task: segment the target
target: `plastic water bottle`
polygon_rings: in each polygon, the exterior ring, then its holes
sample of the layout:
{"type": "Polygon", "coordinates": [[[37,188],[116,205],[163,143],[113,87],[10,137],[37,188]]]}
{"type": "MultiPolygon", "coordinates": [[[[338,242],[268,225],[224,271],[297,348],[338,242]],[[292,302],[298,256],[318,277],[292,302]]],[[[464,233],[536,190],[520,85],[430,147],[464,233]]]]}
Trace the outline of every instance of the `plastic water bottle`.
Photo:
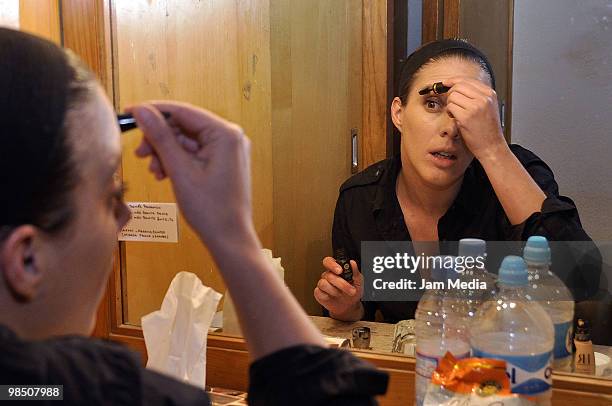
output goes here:
{"type": "Polygon", "coordinates": [[[552,378],[552,354],[554,342],[554,328],[550,317],[539,304],[526,298],[525,292],[528,282],[527,266],[524,260],[517,256],[508,256],[502,261],[498,278],[498,291],[493,297],[482,304],[470,325],[470,341],[474,357],[504,359],[507,363],[507,373],[510,380],[512,392],[527,396],[540,405],[550,405],[552,378]]]}
{"type": "Polygon", "coordinates": [[[529,285],[526,291],[529,296],[540,304],[549,315],[554,325],[555,335],[555,341],[553,355],[553,369],[570,370],[572,358],[572,336],[574,312],[574,302],[572,294],[560,279],[550,270],[551,258],[551,253],[547,239],[541,236],[532,236],[528,240],[524,249],[523,256],[527,264],[529,276],[529,285]]]}
{"type": "Polygon", "coordinates": [[[475,261],[460,274],[463,281],[476,280],[486,283],[487,289],[467,289],[463,292],[468,308],[468,316],[473,317],[481,303],[488,298],[494,295],[496,291],[496,276],[488,271],[484,266],[480,266],[475,260],[480,257],[483,262],[486,258],[486,243],[483,239],[466,238],[459,241],[458,253],[458,257],[463,257],[465,262],[466,256],[475,261]]]}
{"type": "Polygon", "coordinates": [[[431,272],[433,283],[440,285],[438,288],[427,290],[419,302],[415,317],[416,346],[415,389],[417,406],[422,405],[426,394],[428,384],[439,360],[449,351],[458,359],[470,356],[470,348],[467,333],[467,324],[465,306],[463,302],[458,300],[454,294],[446,289],[448,279],[459,278],[452,265],[448,270],[442,265],[454,262],[454,257],[447,256],[435,257],[433,268],[431,272]]]}

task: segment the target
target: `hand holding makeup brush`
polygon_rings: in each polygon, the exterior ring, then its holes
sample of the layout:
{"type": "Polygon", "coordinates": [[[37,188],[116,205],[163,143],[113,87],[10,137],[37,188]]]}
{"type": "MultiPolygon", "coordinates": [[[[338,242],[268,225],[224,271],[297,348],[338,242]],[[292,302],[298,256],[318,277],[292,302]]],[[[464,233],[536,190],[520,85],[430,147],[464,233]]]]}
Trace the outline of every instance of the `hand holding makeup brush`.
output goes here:
{"type": "Polygon", "coordinates": [[[444,85],[451,87],[447,94],[447,109],[455,119],[464,143],[476,158],[480,160],[496,155],[500,148],[507,148],[500,123],[498,102],[496,92],[491,88],[480,81],[466,78],[458,77],[444,80],[444,85]]]}
{"type": "Polygon", "coordinates": [[[141,104],[130,109],[144,134],[143,141],[135,152],[142,157],[151,156],[150,171],[159,179],[169,176],[180,208],[186,219],[197,232],[207,245],[218,244],[222,238],[235,239],[237,243],[252,231],[252,215],[250,190],[250,142],[238,126],[207,111],[188,104],[171,102],[155,102],[151,104],[141,104]],[[168,113],[172,116],[167,120],[162,116],[162,112],[168,113]]]}

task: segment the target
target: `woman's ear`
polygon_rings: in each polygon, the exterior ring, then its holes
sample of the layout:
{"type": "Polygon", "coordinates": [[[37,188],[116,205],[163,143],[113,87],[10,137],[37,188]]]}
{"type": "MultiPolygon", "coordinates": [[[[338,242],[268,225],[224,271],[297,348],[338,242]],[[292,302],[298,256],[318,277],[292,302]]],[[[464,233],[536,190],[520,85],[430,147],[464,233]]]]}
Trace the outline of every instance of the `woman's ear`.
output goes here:
{"type": "Polygon", "coordinates": [[[401,134],[402,130],[402,121],[401,114],[404,108],[404,107],[400,98],[399,97],[395,97],[392,102],[391,107],[391,115],[392,121],[395,126],[400,132],[401,134]]]}
{"type": "Polygon", "coordinates": [[[37,264],[34,246],[34,242],[39,233],[37,229],[30,225],[24,225],[16,228],[9,234],[0,247],[0,269],[6,282],[8,288],[17,300],[24,302],[28,302],[34,299],[38,293],[39,287],[43,274],[42,270],[37,264]]]}

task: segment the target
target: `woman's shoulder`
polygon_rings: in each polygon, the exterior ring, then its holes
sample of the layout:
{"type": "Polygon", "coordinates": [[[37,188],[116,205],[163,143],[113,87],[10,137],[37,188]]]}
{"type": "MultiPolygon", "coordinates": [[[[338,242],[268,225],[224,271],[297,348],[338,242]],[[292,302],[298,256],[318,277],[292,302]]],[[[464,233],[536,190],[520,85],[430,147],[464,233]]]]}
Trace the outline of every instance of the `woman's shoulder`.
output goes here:
{"type": "Polygon", "coordinates": [[[0,342],[5,350],[0,358],[0,380],[6,383],[21,383],[55,385],[63,385],[64,404],[89,404],[140,405],[209,404],[207,395],[202,390],[149,370],[144,369],[139,355],[120,343],[78,336],[67,336],[39,341],[30,341],[22,340],[0,325],[0,342]]]}
{"type": "Polygon", "coordinates": [[[532,151],[518,144],[509,144],[509,147],[513,154],[514,154],[524,167],[528,167],[529,165],[536,164],[540,163],[546,165],[544,161],[537,155],[532,151]]]}
{"type": "Polygon", "coordinates": [[[92,404],[106,397],[129,399],[132,404],[138,404],[139,392],[134,389],[139,383],[140,358],[123,346],[98,340],[75,336],[56,338],[38,341],[22,340],[5,328],[2,339],[3,354],[0,358],[1,371],[0,376],[5,383],[21,383],[55,385],[63,385],[64,399],[67,404],[92,404]],[[111,393],[104,393],[103,387],[111,393]]]}
{"type": "Polygon", "coordinates": [[[369,166],[363,170],[347,179],[340,187],[340,194],[348,190],[363,187],[374,186],[379,184],[386,179],[390,172],[392,172],[398,158],[392,157],[377,162],[369,166]]]}

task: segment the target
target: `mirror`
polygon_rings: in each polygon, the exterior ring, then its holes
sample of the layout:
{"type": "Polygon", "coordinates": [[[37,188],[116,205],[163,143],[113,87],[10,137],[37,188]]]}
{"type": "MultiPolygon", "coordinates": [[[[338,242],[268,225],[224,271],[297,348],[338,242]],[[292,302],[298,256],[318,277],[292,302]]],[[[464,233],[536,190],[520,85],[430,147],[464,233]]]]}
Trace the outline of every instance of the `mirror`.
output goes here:
{"type": "MultiPolygon", "coordinates": [[[[134,102],[150,99],[178,99],[202,106],[241,125],[252,140],[253,194],[255,224],[263,245],[282,258],[286,282],[310,314],[321,313],[312,296],[313,286],[321,272],[320,262],[331,246],[330,226],[339,184],[350,175],[351,129],[361,128],[361,2],[352,0],[334,1],[254,1],[250,7],[234,2],[185,2],[168,0],[153,4],[142,2],[113,2],[115,102],[119,110],[134,102]]],[[[179,243],[126,242],[122,248],[123,317],[126,323],[138,325],[142,316],[157,309],[174,274],[186,270],[196,273],[206,285],[224,293],[225,289],[211,259],[187,225],[179,218],[179,243]]],[[[130,185],[126,200],[137,202],[174,202],[168,182],[158,183],[148,173],[146,164],[136,159],[131,152],[140,138],[136,131],[124,137],[123,178],[130,185]]]]}
{"type": "MultiPolygon", "coordinates": [[[[374,63],[378,75],[380,60],[372,60],[365,28],[378,29],[374,24],[368,25],[367,6],[362,0],[252,1],[247,3],[230,2],[165,0],[156,2],[111,2],[114,99],[118,110],[138,101],[150,99],[177,99],[203,106],[241,125],[252,140],[254,222],[264,246],[282,258],[286,283],[315,322],[327,335],[348,337],[353,325],[322,317],[322,308],[313,298],[313,289],[322,271],[321,259],[331,253],[331,225],[339,187],[351,175],[354,147],[359,170],[384,157],[369,152],[385,150],[386,138],[364,133],[369,117],[362,101],[373,91],[368,63],[374,63]]],[[[552,168],[563,194],[574,198],[584,227],[595,241],[612,239],[612,218],[606,211],[612,201],[612,187],[605,177],[612,169],[608,155],[608,103],[612,89],[608,82],[611,50],[609,23],[612,11],[606,1],[592,1],[580,8],[549,3],[463,1],[457,18],[458,31],[490,55],[496,72],[499,98],[504,102],[505,132],[512,140],[536,152],[552,168]]],[[[121,244],[121,306],[124,324],[139,325],[142,316],[158,309],[173,276],[180,271],[194,272],[207,285],[224,294],[225,287],[210,257],[179,215],[179,243],[126,242],[121,244]]],[[[148,173],[146,164],[135,159],[132,153],[140,138],[137,131],[124,135],[123,178],[129,184],[128,202],[174,202],[168,182],[157,183],[148,173]]],[[[355,325],[372,327],[373,350],[391,351],[395,325],[360,322],[355,325]]],[[[415,45],[423,2],[408,0],[403,21],[410,23],[406,50],[415,45]]],[[[602,272],[601,291],[609,294],[612,278],[602,272]]],[[[610,320],[609,307],[597,310],[610,320]]],[[[612,263],[612,255],[603,262],[612,263]]]]}

